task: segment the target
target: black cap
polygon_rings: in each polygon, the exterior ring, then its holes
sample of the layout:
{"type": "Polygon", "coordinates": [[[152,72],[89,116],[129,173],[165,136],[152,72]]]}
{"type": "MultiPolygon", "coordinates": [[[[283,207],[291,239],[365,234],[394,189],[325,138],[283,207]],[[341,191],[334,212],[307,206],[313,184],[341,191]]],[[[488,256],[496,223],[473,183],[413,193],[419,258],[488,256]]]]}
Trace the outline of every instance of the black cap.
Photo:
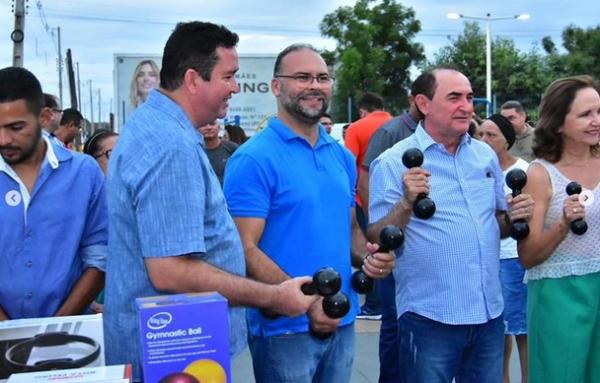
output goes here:
{"type": "Polygon", "coordinates": [[[494,114],[487,119],[496,124],[504,136],[508,144],[508,149],[510,149],[515,142],[516,136],[514,128],[511,122],[505,117],[500,114],[494,114]]]}

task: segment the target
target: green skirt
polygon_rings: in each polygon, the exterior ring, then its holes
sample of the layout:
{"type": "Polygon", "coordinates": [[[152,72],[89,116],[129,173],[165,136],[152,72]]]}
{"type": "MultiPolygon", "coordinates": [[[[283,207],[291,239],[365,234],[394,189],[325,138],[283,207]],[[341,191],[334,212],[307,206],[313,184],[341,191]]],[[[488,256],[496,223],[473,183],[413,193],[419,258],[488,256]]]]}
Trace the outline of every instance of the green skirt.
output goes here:
{"type": "Polygon", "coordinates": [[[600,383],[600,272],[581,276],[571,276],[560,278],[528,281],[527,325],[528,331],[529,383],[600,383]]]}

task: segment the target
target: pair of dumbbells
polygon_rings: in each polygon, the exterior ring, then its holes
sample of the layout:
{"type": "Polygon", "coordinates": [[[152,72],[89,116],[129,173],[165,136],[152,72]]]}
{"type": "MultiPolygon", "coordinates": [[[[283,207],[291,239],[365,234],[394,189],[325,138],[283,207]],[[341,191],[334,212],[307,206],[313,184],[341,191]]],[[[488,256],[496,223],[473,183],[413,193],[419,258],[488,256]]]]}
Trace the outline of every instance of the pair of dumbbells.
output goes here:
{"type": "MultiPolygon", "coordinates": [[[[386,252],[394,250],[404,243],[404,235],[401,229],[391,225],[385,227],[380,233],[380,245],[379,252],[386,252]]],[[[413,212],[417,218],[427,219],[434,215],[436,209],[435,204],[424,192],[418,195],[413,205],[413,212]]],[[[366,294],[372,291],[374,284],[374,280],[370,277],[362,270],[358,270],[352,274],[351,284],[352,288],[359,294],[366,294]]],[[[418,148],[408,149],[402,156],[402,160],[405,167],[409,168],[418,167],[422,165],[424,158],[423,154],[418,148]]]]}
{"type": "MultiPolygon", "coordinates": [[[[301,291],[306,295],[319,295],[323,297],[322,306],[324,313],[329,317],[333,319],[338,319],[343,317],[349,312],[350,306],[350,302],[346,294],[341,292],[342,280],[340,275],[337,271],[330,267],[325,267],[314,273],[312,281],[301,286],[301,291]]],[[[318,332],[309,327],[310,334],[321,340],[327,338],[333,334],[329,333],[318,332]]],[[[277,319],[280,315],[270,311],[262,310],[260,311],[267,319],[277,319]]]]}
{"type": "MultiPolygon", "coordinates": [[[[520,194],[527,181],[527,175],[522,169],[513,169],[506,174],[506,181],[507,185],[512,191],[512,196],[515,197],[520,194]]],[[[511,237],[517,240],[525,238],[529,233],[529,227],[526,221],[521,219],[512,222],[511,229],[511,237]]],[[[574,234],[581,235],[587,231],[588,227],[586,222],[581,218],[571,222],[570,228],[574,234]]],[[[570,182],[566,187],[566,193],[569,195],[579,194],[583,191],[581,185],[576,182],[570,182]]]]}

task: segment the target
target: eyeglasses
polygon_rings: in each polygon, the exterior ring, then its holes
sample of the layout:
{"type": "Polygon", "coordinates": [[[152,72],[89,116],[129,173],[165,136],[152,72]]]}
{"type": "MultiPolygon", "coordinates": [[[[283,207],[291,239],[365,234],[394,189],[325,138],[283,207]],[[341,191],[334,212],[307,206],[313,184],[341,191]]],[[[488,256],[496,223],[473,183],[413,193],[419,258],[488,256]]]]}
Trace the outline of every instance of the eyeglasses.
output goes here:
{"type": "Polygon", "coordinates": [[[106,156],[106,159],[109,160],[110,158],[111,152],[112,154],[112,149],[108,149],[108,150],[102,152],[94,156],[95,159],[97,159],[103,156],[106,156]]]}
{"type": "Polygon", "coordinates": [[[318,84],[325,85],[332,85],[335,79],[331,76],[327,74],[321,74],[314,76],[308,74],[302,73],[292,75],[275,75],[274,78],[289,78],[301,84],[307,84],[305,85],[311,84],[315,79],[318,84]]]}

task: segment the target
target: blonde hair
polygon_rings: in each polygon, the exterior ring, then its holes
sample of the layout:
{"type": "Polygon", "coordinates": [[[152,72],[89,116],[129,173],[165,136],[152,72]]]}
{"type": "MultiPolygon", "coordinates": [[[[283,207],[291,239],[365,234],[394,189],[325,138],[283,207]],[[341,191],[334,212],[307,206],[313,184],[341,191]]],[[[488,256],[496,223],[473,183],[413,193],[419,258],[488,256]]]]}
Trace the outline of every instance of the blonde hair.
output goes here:
{"type": "Polygon", "coordinates": [[[137,78],[141,71],[142,66],[147,64],[151,66],[153,71],[156,73],[157,81],[159,77],[160,71],[156,63],[153,60],[149,59],[140,61],[134,70],[130,85],[129,100],[132,108],[136,108],[146,100],[141,97],[138,90],[137,78]]]}

